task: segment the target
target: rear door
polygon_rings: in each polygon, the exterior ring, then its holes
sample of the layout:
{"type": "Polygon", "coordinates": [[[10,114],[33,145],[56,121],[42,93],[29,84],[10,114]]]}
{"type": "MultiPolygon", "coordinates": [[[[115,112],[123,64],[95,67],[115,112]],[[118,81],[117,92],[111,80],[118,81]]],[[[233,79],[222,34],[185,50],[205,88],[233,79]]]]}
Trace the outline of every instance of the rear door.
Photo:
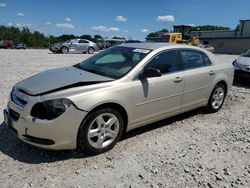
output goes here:
{"type": "Polygon", "coordinates": [[[80,39],[77,44],[77,50],[81,52],[86,52],[88,50],[89,42],[85,40],[81,39],[80,39]]]}
{"type": "Polygon", "coordinates": [[[184,110],[192,109],[193,108],[206,104],[207,100],[206,97],[206,93],[208,88],[211,81],[214,77],[215,76],[214,67],[211,63],[207,55],[200,51],[196,50],[182,49],[184,50],[179,50],[179,51],[182,61],[184,72],[184,91],[181,108],[184,110]]]}

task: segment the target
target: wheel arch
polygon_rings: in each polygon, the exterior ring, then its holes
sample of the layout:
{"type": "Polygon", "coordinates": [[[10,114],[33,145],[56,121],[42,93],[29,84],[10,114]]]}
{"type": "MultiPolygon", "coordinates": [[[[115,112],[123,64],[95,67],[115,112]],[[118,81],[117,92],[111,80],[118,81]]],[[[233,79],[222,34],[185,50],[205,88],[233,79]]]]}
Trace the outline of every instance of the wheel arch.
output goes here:
{"type": "MultiPolygon", "coordinates": [[[[122,107],[122,105],[115,102],[105,102],[107,103],[98,104],[98,105],[93,107],[88,113],[89,114],[90,114],[95,111],[101,109],[105,108],[109,108],[116,109],[119,113],[120,111],[121,116],[122,116],[124,121],[124,125],[122,133],[126,132],[128,124],[129,119],[127,111],[123,105],[122,107]]],[[[88,115],[81,121],[83,122],[86,118],[88,115]]]]}
{"type": "Polygon", "coordinates": [[[124,122],[124,126],[122,132],[122,134],[126,132],[128,124],[128,116],[127,112],[123,106],[117,103],[113,102],[108,102],[106,103],[100,104],[91,109],[85,117],[83,118],[81,123],[78,129],[77,134],[76,141],[77,149],[79,146],[79,140],[80,128],[83,121],[84,123],[84,121],[88,116],[88,115],[97,110],[105,108],[109,108],[116,109],[119,113],[120,111],[122,118],[123,116],[124,122]]]}
{"type": "Polygon", "coordinates": [[[225,95],[227,95],[228,91],[228,86],[227,82],[223,79],[219,80],[217,80],[217,81],[210,85],[210,89],[208,90],[211,91],[206,94],[208,94],[207,97],[208,101],[206,102],[208,102],[211,96],[213,91],[216,86],[216,85],[221,84],[225,87],[226,91],[225,90],[225,95]]]}
{"type": "Polygon", "coordinates": [[[120,111],[122,118],[123,116],[124,124],[123,131],[122,131],[123,133],[126,132],[128,123],[128,114],[124,107],[121,105],[117,103],[113,102],[109,102],[107,103],[101,104],[93,108],[89,113],[93,113],[92,112],[97,110],[100,109],[107,108],[111,108],[116,109],[119,113],[120,111]]]}
{"type": "Polygon", "coordinates": [[[95,48],[93,46],[89,46],[87,50],[88,53],[89,51],[89,49],[93,49],[93,52],[95,52],[95,48]]]}
{"type": "Polygon", "coordinates": [[[69,47],[65,45],[62,45],[60,49],[61,53],[62,52],[62,48],[64,48],[64,47],[68,49],[69,51],[69,47]]]}
{"type": "Polygon", "coordinates": [[[219,84],[222,84],[225,88],[226,89],[225,93],[227,94],[228,90],[228,86],[226,82],[227,81],[222,80],[218,82],[214,87],[219,84]]]}
{"type": "Polygon", "coordinates": [[[206,105],[206,111],[210,113],[212,113],[216,112],[221,108],[223,104],[228,91],[228,86],[226,81],[225,80],[221,80],[215,83],[217,84],[214,85],[210,95],[208,101],[206,105]],[[214,89],[215,91],[216,86],[220,85],[219,84],[223,86],[224,86],[225,90],[225,93],[223,101],[221,105],[218,109],[213,109],[215,108],[211,107],[211,100],[213,93],[214,89]]]}

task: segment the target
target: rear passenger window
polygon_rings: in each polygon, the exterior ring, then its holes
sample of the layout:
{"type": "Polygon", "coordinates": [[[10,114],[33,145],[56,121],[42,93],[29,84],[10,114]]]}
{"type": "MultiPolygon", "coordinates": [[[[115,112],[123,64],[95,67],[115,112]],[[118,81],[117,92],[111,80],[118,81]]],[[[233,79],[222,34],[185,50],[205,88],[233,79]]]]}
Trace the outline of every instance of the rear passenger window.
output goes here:
{"type": "Polygon", "coordinates": [[[187,50],[181,50],[180,53],[182,60],[184,69],[192,69],[202,67],[206,66],[205,65],[205,64],[202,53],[198,52],[199,51],[187,50]]]}
{"type": "Polygon", "coordinates": [[[160,70],[162,74],[175,72],[179,70],[179,63],[176,50],[175,52],[174,50],[170,51],[163,52],[158,55],[151,60],[146,66],[147,67],[154,68],[160,70]]]}

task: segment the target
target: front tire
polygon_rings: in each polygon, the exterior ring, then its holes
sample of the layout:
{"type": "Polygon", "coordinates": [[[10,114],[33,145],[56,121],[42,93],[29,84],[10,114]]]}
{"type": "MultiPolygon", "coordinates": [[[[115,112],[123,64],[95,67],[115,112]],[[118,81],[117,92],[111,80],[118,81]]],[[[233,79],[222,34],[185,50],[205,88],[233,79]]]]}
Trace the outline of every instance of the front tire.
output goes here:
{"type": "Polygon", "coordinates": [[[83,121],[79,129],[78,138],[78,146],[82,149],[86,151],[88,153],[94,155],[106,152],[112,149],[119,140],[121,137],[124,125],[124,121],[122,116],[121,115],[117,110],[110,108],[103,108],[105,109],[100,109],[93,112],[88,115],[83,121]]]}
{"type": "Polygon", "coordinates": [[[207,111],[211,113],[213,113],[219,111],[223,104],[226,96],[226,89],[224,85],[220,83],[216,85],[213,90],[210,96],[209,101],[206,107],[207,111]]]}
{"type": "Polygon", "coordinates": [[[61,52],[64,54],[67,54],[69,50],[68,49],[68,48],[64,46],[64,47],[61,48],[61,52]]]}

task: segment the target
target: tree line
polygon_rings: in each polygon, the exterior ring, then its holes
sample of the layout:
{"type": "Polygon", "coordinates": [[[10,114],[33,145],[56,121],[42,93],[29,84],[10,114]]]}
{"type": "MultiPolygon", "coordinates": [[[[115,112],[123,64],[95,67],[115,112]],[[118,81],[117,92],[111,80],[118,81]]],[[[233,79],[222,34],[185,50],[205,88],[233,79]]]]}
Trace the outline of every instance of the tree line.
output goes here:
{"type": "Polygon", "coordinates": [[[90,35],[83,35],[79,36],[73,35],[69,35],[65,34],[57,37],[58,36],[49,35],[51,36],[46,36],[42,33],[38,31],[35,31],[31,32],[28,27],[24,27],[21,29],[11,26],[12,27],[0,26],[0,40],[14,40],[18,41],[23,42],[29,47],[40,48],[47,48],[51,44],[62,42],[75,38],[81,38],[96,42],[98,38],[103,38],[102,36],[98,35],[94,35],[93,37],[90,35]]]}

